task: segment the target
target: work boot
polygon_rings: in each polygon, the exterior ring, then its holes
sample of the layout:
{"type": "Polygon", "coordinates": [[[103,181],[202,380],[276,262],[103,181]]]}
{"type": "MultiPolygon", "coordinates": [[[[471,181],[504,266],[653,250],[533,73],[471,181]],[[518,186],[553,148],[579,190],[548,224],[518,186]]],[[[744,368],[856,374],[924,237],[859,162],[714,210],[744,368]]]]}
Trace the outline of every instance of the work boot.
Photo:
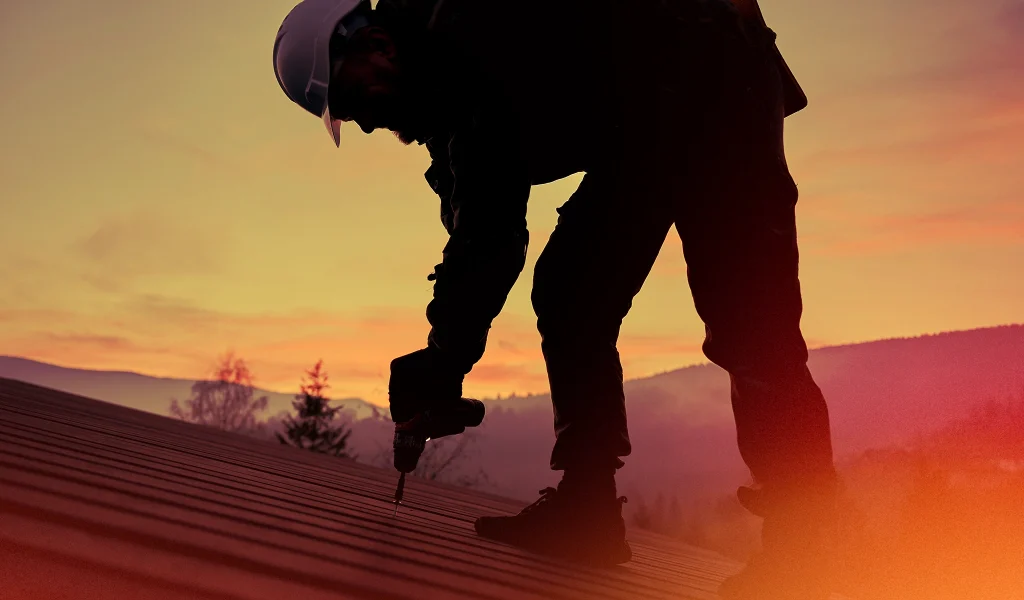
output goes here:
{"type": "Polygon", "coordinates": [[[630,561],[631,550],[625,539],[625,524],[620,509],[626,498],[617,498],[613,475],[598,481],[588,480],[577,481],[567,475],[557,487],[541,490],[539,499],[515,516],[505,517],[480,517],[474,525],[480,536],[542,554],[592,566],[608,567],[630,561]]]}
{"type": "Polygon", "coordinates": [[[813,490],[797,491],[778,491],[741,488],[737,494],[742,505],[753,514],[764,517],[761,551],[752,558],[740,573],[726,580],[718,591],[724,600],[827,600],[831,594],[832,565],[834,550],[835,486],[825,485],[813,490]]]}

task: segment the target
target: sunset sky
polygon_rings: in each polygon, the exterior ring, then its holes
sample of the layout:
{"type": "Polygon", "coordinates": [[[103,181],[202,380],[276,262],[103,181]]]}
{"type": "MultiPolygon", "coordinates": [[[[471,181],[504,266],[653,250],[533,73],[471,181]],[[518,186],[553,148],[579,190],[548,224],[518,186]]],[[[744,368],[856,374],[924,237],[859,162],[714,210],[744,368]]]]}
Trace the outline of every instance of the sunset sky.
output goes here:
{"type": "MultiPolygon", "coordinates": [[[[323,357],[336,397],[357,396],[385,404],[389,361],[425,345],[431,272],[446,240],[434,194],[425,183],[426,150],[402,145],[388,133],[345,129],[341,150],[333,146],[319,121],[286,100],[270,66],[274,34],[295,0],[94,0],[6,0],[0,7],[0,208],[0,352],[64,365],[190,378],[206,376],[216,356],[231,348],[250,362],[260,387],[294,392],[303,370],[323,357]]],[[[1024,2],[1003,0],[812,1],[761,0],[783,52],[811,100],[808,108],[787,121],[788,160],[802,192],[799,207],[806,336],[811,347],[1024,321],[1024,2]]],[[[534,189],[528,213],[532,239],[528,265],[493,328],[488,353],[467,380],[466,393],[481,396],[547,390],[529,296],[533,265],[555,223],[555,211],[580,181],[575,177],[534,189]]],[[[701,361],[703,327],[692,308],[678,239],[673,232],[624,326],[620,345],[627,377],[634,378],[701,361]]]]}

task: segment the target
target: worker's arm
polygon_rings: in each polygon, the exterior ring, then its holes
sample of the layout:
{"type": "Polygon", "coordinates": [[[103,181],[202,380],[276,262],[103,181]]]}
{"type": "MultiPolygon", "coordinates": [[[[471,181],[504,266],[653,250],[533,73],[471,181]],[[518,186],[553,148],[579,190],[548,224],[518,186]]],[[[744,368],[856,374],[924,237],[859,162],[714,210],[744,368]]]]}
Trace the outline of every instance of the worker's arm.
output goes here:
{"type": "Polygon", "coordinates": [[[443,262],[435,267],[433,298],[427,308],[427,318],[432,327],[428,337],[428,345],[456,364],[459,371],[466,374],[483,354],[490,325],[503,307],[509,292],[523,269],[528,242],[526,211],[531,185],[527,166],[520,149],[518,123],[509,111],[491,109],[477,112],[455,131],[446,147],[438,149],[437,163],[447,160],[447,171],[435,172],[438,193],[442,202],[442,220],[450,236],[443,252],[443,262]]]}
{"type": "Polygon", "coordinates": [[[526,207],[530,191],[530,180],[526,164],[519,151],[519,135],[515,121],[500,112],[494,110],[475,114],[443,140],[435,138],[426,144],[433,159],[425,177],[441,199],[441,219],[450,237],[443,251],[443,259],[430,277],[434,282],[433,297],[425,311],[431,327],[426,348],[392,360],[388,394],[394,422],[407,421],[429,406],[461,397],[463,378],[483,355],[491,322],[502,309],[510,290],[524,267],[527,246],[526,207]]]}

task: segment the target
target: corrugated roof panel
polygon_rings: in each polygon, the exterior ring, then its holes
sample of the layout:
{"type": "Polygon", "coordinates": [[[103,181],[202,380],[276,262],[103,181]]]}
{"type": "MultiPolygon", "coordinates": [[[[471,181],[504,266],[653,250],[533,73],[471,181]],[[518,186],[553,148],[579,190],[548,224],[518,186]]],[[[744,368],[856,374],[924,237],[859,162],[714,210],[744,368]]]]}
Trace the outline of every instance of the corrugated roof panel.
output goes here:
{"type": "Polygon", "coordinates": [[[720,556],[644,532],[630,531],[634,560],[609,570],[583,568],[543,558],[476,537],[472,524],[477,515],[516,513],[522,506],[501,497],[411,478],[399,516],[393,517],[394,472],[174,420],[120,406],[0,378],[0,558],[5,586],[26,597],[117,598],[303,599],[474,598],[501,600],[538,598],[639,599],[714,599],[717,583],[740,566],[720,556]]]}

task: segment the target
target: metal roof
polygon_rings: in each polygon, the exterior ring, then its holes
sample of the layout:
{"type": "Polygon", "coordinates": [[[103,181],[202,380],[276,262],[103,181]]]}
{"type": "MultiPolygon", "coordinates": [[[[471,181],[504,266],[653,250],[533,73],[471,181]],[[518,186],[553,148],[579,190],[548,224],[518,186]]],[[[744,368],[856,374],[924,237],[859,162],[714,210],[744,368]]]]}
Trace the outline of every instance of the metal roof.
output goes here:
{"type": "Polygon", "coordinates": [[[514,514],[523,506],[505,499],[457,487],[410,478],[399,517],[392,516],[395,472],[192,424],[120,406],[7,379],[0,379],[0,574],[10,598],[96,598],[295,599],[482,598],[498,600],[541,598],[636,599],[715,599],[718,582],[741,566],[716,554],[649,533],[630,530],[633,561],[613,569],[588,569],[544,558],[476,537],[471,523],[480,514],[514,514]]]}

